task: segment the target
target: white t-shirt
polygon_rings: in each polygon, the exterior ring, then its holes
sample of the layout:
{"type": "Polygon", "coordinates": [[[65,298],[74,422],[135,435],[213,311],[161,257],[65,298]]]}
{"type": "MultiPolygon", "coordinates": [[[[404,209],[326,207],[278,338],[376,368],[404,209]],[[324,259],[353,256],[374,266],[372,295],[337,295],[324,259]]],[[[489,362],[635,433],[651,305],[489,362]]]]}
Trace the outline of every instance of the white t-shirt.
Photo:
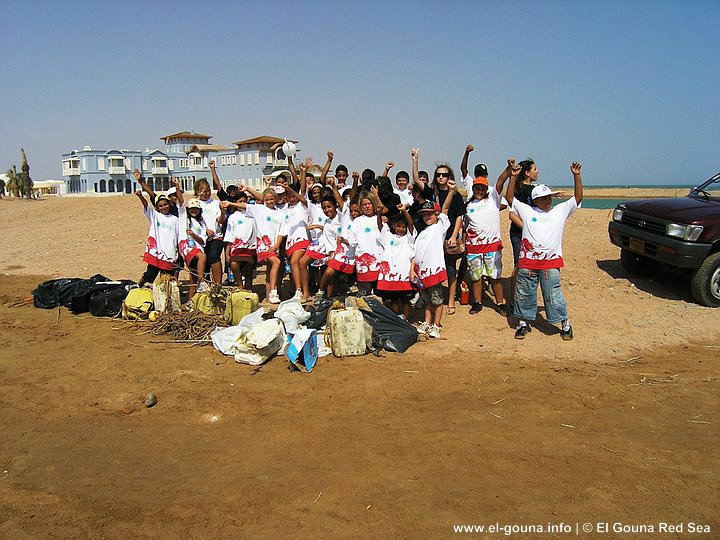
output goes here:
{"type": "Polygon", "coordinates": [[[342,231],[342,213],[338,210],[335,217],[332,220],[323,214],[325,220],[321,234],[316,243],[312,247],[307,249],[323,255],[328,255],[336,250],[337,242],[337,237],[341,235],[342,231]]]}
{"type": "Polygon", "coordinates": [[[539,269],[560,268],[564,266],[562,255],[562,242],[565,224],[569,216],[579,207],[574,196],[568,200],[556,205],[546,212],[513,199],[512,208],[523,221],[521,248],[518,263],[518,268],[539,269]]]}
{"type": "Polygon", "coordinates": [[[246,215],[254,219],[255,225],[258,260],[261,261],[270,256],[272,248],[277,241],[278,235],[283,214],[278,210],[269,208],[263,204],[248,204],[245,208],[246,215]]]}
{"type": "Polygon", "coordinates": [[[308,223],[308,209],[302,203],[298,202],[295,205],[287,207],[284,220],[280,228],[280,235],[285,237],[286,252],[291,252],[294,245],[304,241],[308,241],[307,227],[308,223]]]}
{"type": "Polygon", "coordinates": [[[257,247],[255,220],[242,211],[235,211],[229,216],[226,231],[223,242],[231,244],[230,251],[230,257],[236,256],[254,254],[257,247]]]}
{"type": "Polygon", "coordinates": [[[149,202],[145,208],[144,212],[149,222],[149,228],[145,251],[143,257],[143,261],[164,270],[173,270],[175,262],[178,257],[179,218],[171,214],[163,214],[155,210],[149,202]]]}
{"type": "MultiPolygon", "coordinates": [[[[335,252],[328,264],[333,269],[347,273],[352,273],[355,265],[355,250],[353,246],[338,241],[336,236],[336,245],[334,249],[335,252]]],[[[342,210],[338,212],[340,224],[340,231],[338,235],[350,242],[351,228],[353,221],[350,215],[349,205],[345,204],[342,210]]]]}
{"type": "Polygon", "coordinates": [[[494,187],[490,187],[486,198],[479,200],[474,198],[467,203],[464,224],[466,232],[466,250],[468,254],[473,254],[494,252],[502,249],[500,218],[500,209],[502,198],[494,187]]]}
{"type": "Polygon", "coordinates": [[[196,249],[203,250],[207,239],[207,225],[203,217],[199,220],[191,219],[187,213],[186,207],[184,204],[179,207],[179,250],[182,257],[188,264],[187,257],[196,249]],[[202,239],[202,244],[197,242],[194,238],[187,233],[188,228],[195,234],[202,239]]]}
{"type": "Polygon", "coordinates": [[[221,215],[221,211],[218,200],[210,198],[207,201],[199,200],[201,205],[203,218],[208,227],[208,229],[215,232],[213,239],[217,239],[222,240],[222,225],[217,222],[217,218],[221,215]]]}
{"type": "Polygon", "coordinates": [[[393,233],[388,225],[384,224],[380,236],[380,241],[383,251],[378,279],[378,290],[407,291],[411,290],[410,277],[411,261],[415,255],[413,236],[408,232],[403,236],[399,236],[393,233]]]}
{"type": "Polygon", "coordinates": [[[382,255],[382,247],[379,242],[380,231],[378,227],[378,220],[376,216],[369,216],[361,215],[354,219],[350,228],[350,236],[349,241],[355,248],[355,264],[358,281],[373,281],[377,280],[379,265],[382,255]]]}
{"type": "Polygon", "coordinates": [[[414,201],[413,196],[411,190],[407,188],[402,190],[395,188],[394,193],[398,195],[402,204],[405,205],[412,205],[414,201]]]}
{"type": "MultiPolygon", "coordinates": [[[[321,207],[321,203],[309,202],[307,207],[308,213],[308,226],[317,225],[324,225],[327,219],[321,207]]],[[[309,239],[314,246],[317,246],[323,231],[320,229],[312,229],[307,231],[309,239]]]]}
{"type": "Polygon", "coordinates": [[[450,222],[448,216],[441,212],[438,217],[438,222],[428,226],[420,232],[415,241],[415,254],[416,274],[426,288],[436,285],[447,279],[447,275],[443,249],[446,233],[450,226],[450,222]]]}

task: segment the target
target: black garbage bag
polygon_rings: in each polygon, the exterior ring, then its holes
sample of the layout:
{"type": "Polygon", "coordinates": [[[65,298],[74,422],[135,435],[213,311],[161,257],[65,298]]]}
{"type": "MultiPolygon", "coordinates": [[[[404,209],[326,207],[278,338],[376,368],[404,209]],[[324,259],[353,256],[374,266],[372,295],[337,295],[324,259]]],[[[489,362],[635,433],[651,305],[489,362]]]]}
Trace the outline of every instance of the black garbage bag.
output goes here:
{"type": "Polygon", "coordinates": [[[61,293],[71,289],[76,284],[83,280],[80,278],[63,278],[46,281],[40,284],[32,293],[35,307],[46,309],[51,309],[59,306],[61,293]]]}
{"type": "Polygon", "coordinates": [[[70,299],[70,303],[69,308],[71,312],[75,314],[84,313],[89,311],[90,299],[94,294],[113,289],[121,288],[127,296],[127,291],[126,286],[135,283],[129,280],[115,281],[108,280],[95,282],[92,277],[90,280],[84,281],[77,286],[70,299]]]}
{"type": "Polygon", "coordinates": [[[120,282],[115,282],[107,284],[100,284],[96,285],[96,289],[89,294],[87,302],[87,309],[92,315],[100,317],[115,317],[119,315],[122,309],[123,303],[129,291],[129,287],[135,283],[127,279],[120,282]]]}
{"type": "Polygon", "coordinates": [[[311,312],[311,316],[305,323],[305,327],[313,329],[319,329],[326,324],[327,314],[335,298],[323,298],[315,301],[314,306],[305,309],[311,312]]]}
{"type": "Polygon", "coordinates": [[[373,312],[368,312],[364,310],[360,310],[366,320],[371,326],[380,339],[383,349],[392,352],[404,352],[411,346],[417,342],[418,336],[417,329],[407,321],[401,318],[374,296],[365,296],[364,299],[373,312]]]}
{"type": "Polygon", "coordinates": [[[71,308],[72,298],[76,296],[81,296],[87,293],[92,286],[101,281],[109,281],[108,278],[100,274],[97,274],[89,279],[77,278],[63,278],[47,281],[40,284],[32,293],[35,307],[46,309],[51,309],[60,306],[71,308]]]}

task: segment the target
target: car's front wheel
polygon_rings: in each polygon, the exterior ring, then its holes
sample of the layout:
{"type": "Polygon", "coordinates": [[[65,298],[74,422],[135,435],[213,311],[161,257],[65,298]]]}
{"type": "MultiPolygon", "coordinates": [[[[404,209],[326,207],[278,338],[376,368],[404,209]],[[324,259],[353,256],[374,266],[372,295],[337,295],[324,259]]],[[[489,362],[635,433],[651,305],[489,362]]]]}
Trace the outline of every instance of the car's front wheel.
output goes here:
{"type": "Polygon", "coordinates": [[[706,306],[713,307],[720,307],[720,252],[716,252],[708,256],[700,267],[696,271],[693,275],[691,281],[691,291],[694,298],[700,303],[706,306]]]}
{"type": "Polygon", "coordinates": [[[620,258],[623,269],[631,276],[648,278],[652,276],[658,271],[660,264],[653,260],[625,249],[622,249],[620,258]]]}

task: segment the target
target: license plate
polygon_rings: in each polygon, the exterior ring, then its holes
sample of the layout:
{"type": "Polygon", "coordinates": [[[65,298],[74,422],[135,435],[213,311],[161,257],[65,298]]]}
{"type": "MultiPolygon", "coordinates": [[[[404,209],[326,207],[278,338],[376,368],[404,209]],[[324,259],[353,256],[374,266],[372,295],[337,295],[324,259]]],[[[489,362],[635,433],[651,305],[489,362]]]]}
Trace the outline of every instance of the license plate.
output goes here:
{"type": "Polygon", "coordinates": [[[636,238],[631,237],[629,240],[629,248],[633,251],[641,253],[645,253],[645,245],[644,241],[636,238]]]}

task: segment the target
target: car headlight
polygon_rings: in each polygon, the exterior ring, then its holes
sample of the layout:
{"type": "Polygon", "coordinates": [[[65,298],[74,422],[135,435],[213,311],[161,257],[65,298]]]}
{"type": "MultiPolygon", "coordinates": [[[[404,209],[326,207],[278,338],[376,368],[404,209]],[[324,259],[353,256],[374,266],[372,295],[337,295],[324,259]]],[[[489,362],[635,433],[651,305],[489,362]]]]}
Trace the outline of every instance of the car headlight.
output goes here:
{"type": "Polygon", "coordinates": [[[696,241],[703,230],[703,225],[688,225],[671,223],[666,226],[666,234],[669,236],[676,237],[688,241],[696,241]]]}
{"type": "Polygon", "coordinates": [[[624,213],[624,209],[619,207],[616,207],[613,212],[613,221],[620,222],[622,221],[623,213],[624,213]]]}

